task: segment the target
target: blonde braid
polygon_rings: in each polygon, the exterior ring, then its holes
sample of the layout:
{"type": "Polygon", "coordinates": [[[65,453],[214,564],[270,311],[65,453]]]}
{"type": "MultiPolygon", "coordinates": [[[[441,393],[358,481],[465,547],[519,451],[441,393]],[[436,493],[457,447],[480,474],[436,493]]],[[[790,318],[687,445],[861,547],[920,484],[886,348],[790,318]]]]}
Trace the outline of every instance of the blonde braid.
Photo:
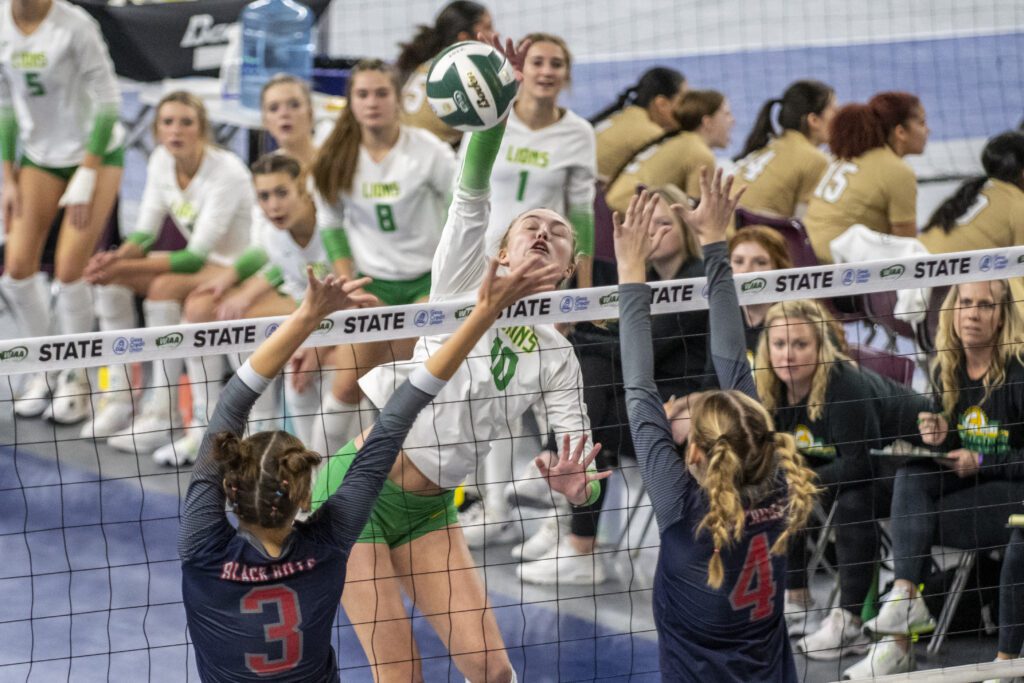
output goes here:
{"type": "Polygon", "coordinates": [[[697,534],[706,529],[711,535],[714,547],[714,551],[709,561],[707,584],[714,589],[720,588],[723,581],[724,573],[720,551],[742,537],[745,521],[745,514],[738,488],[738,479],[742,470],[742,461],[724,437],[720,437],[708,452],[708,463],[703,485],[707,493],[709,509],[697,528],[697,534]]]}
{"type": "Polygon", "coordinates": [[[785,552],[789,537],[805,526],[820,490],[815,483],[817,476],[805,463],[803,457],[798,453],[793,435],[786,433],[776,433],[774,446],[779,468],[783,471],[787,484],[787,526],[781,535],[776,539],[771,549],[772,554],[779,555],[785,552]]]}

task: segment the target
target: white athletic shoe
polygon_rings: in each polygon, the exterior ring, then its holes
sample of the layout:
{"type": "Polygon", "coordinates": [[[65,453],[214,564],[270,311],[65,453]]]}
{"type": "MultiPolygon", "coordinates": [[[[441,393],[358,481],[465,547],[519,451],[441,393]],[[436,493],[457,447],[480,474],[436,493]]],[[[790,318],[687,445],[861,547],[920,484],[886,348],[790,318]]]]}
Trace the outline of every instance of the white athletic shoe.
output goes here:
{"type": "Polygon", "coordinates": [[[50,404],[51,384],[45,372],[40,372],[30,378],[22,386],[15,401],[14,411],[19,417],[36,417],[42,414],[50,404]]]}
{"type": "Polygon", "coordinates": [[[821,612],[813,600],[807,604],[792,602],[787,598],[784,604],[784,616],[789,636],[794,638],[812,633],[820,627],[822,621],[821,612]]]}
{"type": "Polygon", "coordinates": [[[843,674],[843,680],[848,680],[878,677],[893,674],[908,672],[912,670],[910,653],[903,650],[893,639],[883,639],[872,644],[867,656],[845,670],[843,674]]]}
{"type": "Polygon", "coordinates": [[[129,390],[121,390],[101,393],[98,403],[93,419],[85,423],[80,434],[81,438],[106,438],[130,427],[134,414],[134,409],[129,390]]]}
{"type": "Polygon", "coordinates": [[[91,402],[91,388],[85,370],[72,369],[59,372],[51,403],[44,411],[42,417],[57,423],[67,425],[78,423],[87,418],[92,413],[91,402]]]}
{"type": "Polygon", "coordinates": [[[858,620],[847,610],[835,607],[822,622],[819,629],[797,641],[794,647],[795,651],[801,653],[814,660],[835,660],[850,654],[864,654],[870,646],[870,639],[863,633],[858,620]]]}
{"type": "Polygon", "coordinates": [[[182,418],[176,405],[170,405],[170,398],[165,388],[149,391],[143,402],[141,413],[136,415],[133,425],[114,434],[108,440],[108,445],[117,450],[135,454],[151,453],[161,446],[168,444],[172,441],[172,430],[182,426],[182,418]]]}
{"type": "Polygon", "coordinates": [[[550,488],[546,479],[542,476],[533,459],[530,459],[525,469],[518,475],[514,481],[508,483],[503,491],[510,507],[532,507],[544,509],[549,509],[555,506],[557,499],[562,496],[553,492],[550,488]]]}
{"type": "Polygon", "coordinates": [[[480,549],[487,545],[500,545],[518,542],[522,537],[522,521],[505,517],[496,519],[494,515],[488,515],[482,498],[459,512],[459,520],[469,549],[480,549]]]}
{"type": "Polygon", "coordinates": [[[603,583],[607,578],[602,559],[598,554],[580,553],[574,548],[566,537],[561,540],[556,547],[554,556],[534,561],[526,562],[517,566],[516,572],[522,581],[533,584],[567,586],[596,585],[603,583]]]}
{"type": "Polygon", "coordinates": [[[935,629],[935,623],[921,595],[911,598],[907,589],[893,589],[885,597],[876,617],[866,622],[863,628],[868,635],[903,635],[929,633],[935,629]]]}
{"type": "Polygon", "coordinates": [[[178,467],[195,462],[198,456],[203,431],[199,429],[188,429],[183,436],[166,445],[157,448],[153,453],[153,459],[159,465],[178,467]]]}
{"type": "Polygon", "coordinates": [[[536,533],[522,543],[518,544],[512,548],[511,553],[513,558],[526,561],[538,560],[554,556],[556,551],[561,533],[559,519],[556,515],[546,518],[536,533]]]}

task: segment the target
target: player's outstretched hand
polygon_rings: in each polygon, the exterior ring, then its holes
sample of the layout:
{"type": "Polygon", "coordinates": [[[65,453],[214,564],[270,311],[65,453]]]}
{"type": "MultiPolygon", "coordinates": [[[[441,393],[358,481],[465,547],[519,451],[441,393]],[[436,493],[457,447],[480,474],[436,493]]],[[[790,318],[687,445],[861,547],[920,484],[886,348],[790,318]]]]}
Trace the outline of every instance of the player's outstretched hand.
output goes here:
{"type": "Polygon", "coordinates": [[[615,254],[618,266],[620,283],[643,283],[646,279],[646,265],[648,259],[668,232],[675,227],[668,225],[655,229],[653,219],[654,211],[661,198],[644,190],[638,195],[632,196],[624,217],[616,211],[613,215],[613,230],[615,254]]]}
{"type": "Polygon", "coordinates": [[[531,254],[520,265],[503,275],[497,274],[498,264],[497,258],[491,258],[483,281],[478,291],[477,302],[478,306],[496,315],[519,299],[531,295],[554,290],[564,274],[563,269],[556,264],[543,265],[544,258],[539,254],[531,254]]]}
{"type": "Polygon", "coordinates": [[[740,199],[747,188],[742,188],[732,196],[733,175],[726,176],[723,183],[723,172],[720,168],[712,172],[706,167],[702,167],[700,174],[701,199],[698,207],[693,210],[680,204],[674,204],[671,208],[697,235],[702,246],[726,240],[726,231],[740,199]]]}
{"type": "Polygon", "coordinates": [[[521,82],[523,78],[523,70],[526,54],[532,44],[532,40],[526,39],[522,40],[517,46],[511,38],[507,38],[503,44],[499,34],[487,32],[478,32],[477,40],[491,46],[500,53],[504,55],[514,70],[517,81],[521,82]]]}
{"type": "Polygon", "coordinates": [[[590,482],[604,479],[612,475],[612,469],[602,472],[586,471],[602,448],[598,443],[584,457],[583,453],[587,439],[586,435],[580,438],[575,448],[570,450],[570,437],[567,433],[563,438],[562,448],[557,460],[549,462],[542,456],[536,457],[535,462],[542,476],[546,478],[551,490],[562,494],[574,505],[583,505],[588,500],[588,486],[590,482]]]}
{"type": "Polygon", "coordinates": [[[371,278],[367,277],[351,280],[330,274],[321,281],[315,277],[311,266],[307,266],[307,287],[301,306],[308,314],[321,318],[325,317],[337,311],[357,307],[373,300],[371,295],[357,291],[371,282],[371,278]]]}

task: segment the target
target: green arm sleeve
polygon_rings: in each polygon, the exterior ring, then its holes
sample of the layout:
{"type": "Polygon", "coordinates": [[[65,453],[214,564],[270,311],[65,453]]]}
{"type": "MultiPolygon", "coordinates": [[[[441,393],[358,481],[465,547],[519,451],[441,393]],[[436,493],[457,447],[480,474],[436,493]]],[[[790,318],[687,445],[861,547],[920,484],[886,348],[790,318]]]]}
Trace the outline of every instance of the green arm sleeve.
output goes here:
{"type": "Polygon", "coordinates": [[[186,249],[171,252],[169,256],[171,271],[175,273],[194,273],[199,271],[205,263],[205,257],[195,252],[190,251],[186,249]]]}
{"type": "Polygon", "coordinates": [[[571,208],[569,214],[569,220],[575,231],[577,247],[577,252],[585,256],[593,256],[594,252],[594,218],[593,209],[581,208],[571,208]]]}
{"type": "Polygon", "coordinates": [[[341,228],[325,229],[321,230],[322,240],[329,258],[332,262],[342,258],[352,258],[351,249],[345,231],[341,228]]]}
{"type": "Polygon", "coordinates": [[[116,108],[105,107],[97,111],[93,119],[91,131],[86,147],[86,151],[91,154],[102,157],[107,152],[107,148],[110,141],[114,126],[118,120],[118,112],[116,108]]]}
{"type": "Polygon", "coordinates": [[[0,110],[0,153],[3,162],[14,162],[16,154],[17,147],[18,125],[14,110],[10,107],[5,107],[0,110]]]}
{"type": "Polygon", "coordinates": [[[467,148],[459,183],[463,189],[471,191],[482,191],[488,189],[490,176],[501,145],[505,129],[505,122],[483,132],[471,133],[467,148]]]}
{"type": "Polygon", "coordinates": [[[268,262],[268,257],[264,249],[254,245],[247,248],[236,260],[233,265],[240,283],[259,271],[268,262]]]}
{"type": "Polygon", "coordinates": [[[139,232],[135,232],[127,237],[127,241],[136,244],[146,254],[152,247],[156,238],[154,235],[141,231],[139,232]]]}
{"type": "Polygon", "coordinates": [[[600,495],[602,488],[602,483],[599,479],[598,481],[592,481],[588,483],[588,497],[583,507],[590,506],[596,503],[600,495]]]}
{"type": "Polygon", "coordinates": [[[272,265],[264,270],[263,273],[264,278],[275,288],[279,287],[284,283],[284,279],[282,271],[280,267],[276,265],[272,265]]]}

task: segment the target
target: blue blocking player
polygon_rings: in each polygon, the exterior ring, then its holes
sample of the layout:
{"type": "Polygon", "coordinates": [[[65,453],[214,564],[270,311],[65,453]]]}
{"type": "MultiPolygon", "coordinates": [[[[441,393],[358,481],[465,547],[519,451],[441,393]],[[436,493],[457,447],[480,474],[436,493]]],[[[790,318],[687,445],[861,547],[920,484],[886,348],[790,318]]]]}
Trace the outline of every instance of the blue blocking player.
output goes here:
{"type": "Polygon", "coordinates": [[[349,551],[364,526],[410,427],[420,410],[433,399],[502,310],[524,295],[553,289],[562,272],[555,266],[543,267],[535,256],[503,276],[496,276],[497,262],[493,260],[478,293],[476,306],[458,330],[395,391],[372,427],[355,441],[359,451],[343,483],[307,522],[295,522],[297,512],[310,509],[311,475],[321,458],[285,431],[263,432],[241,438],[253,403],[322,319],[335,311],[365,303],[373,298],[356,292],[370,279],[347,281],[329,276],[321,283],[308,270],[308,286],[300,307],[249,358],[225,386],[201,447],[186,498],[179,539],[183,573],[183,598],[200,676],[205,681],[264,680],[310,682],[339,680],[338,667],[331,643],[331,629],[343,588],[349,551]],[[225,515],[225,500],[239,521],[236,529],[225,515]]]}
{"type": "Polygon", "coordinates": [[[645,282],[646,260],[668,228],[653,228],[654,198],[644,193],[632,200],[623,221],[615,217],[615,245],[619,274],[620,327],[623,373],[630,428],[642,474],[660,527],[661,549],[655,576],[653,602],[663,680],[700,682],[797,681],[783,613],[784,550],[790,534],[804,525],[814,502],[813,474],[804,464],[790,435],[775,432],[768,412],[758,403],[744,344],[743,326],[729,264],[724,233],[739,197],[730,199],[731,178],[722,186],[720,170],[711,183],[706,167],[701,178],[701,203],[696,211],[673,207],[701,238],[709,282],[711,353],[722,391],[706,392],[692,403],[689,436],[682,461],[654,381],[650,319],[651,290],[645,282]]]}

